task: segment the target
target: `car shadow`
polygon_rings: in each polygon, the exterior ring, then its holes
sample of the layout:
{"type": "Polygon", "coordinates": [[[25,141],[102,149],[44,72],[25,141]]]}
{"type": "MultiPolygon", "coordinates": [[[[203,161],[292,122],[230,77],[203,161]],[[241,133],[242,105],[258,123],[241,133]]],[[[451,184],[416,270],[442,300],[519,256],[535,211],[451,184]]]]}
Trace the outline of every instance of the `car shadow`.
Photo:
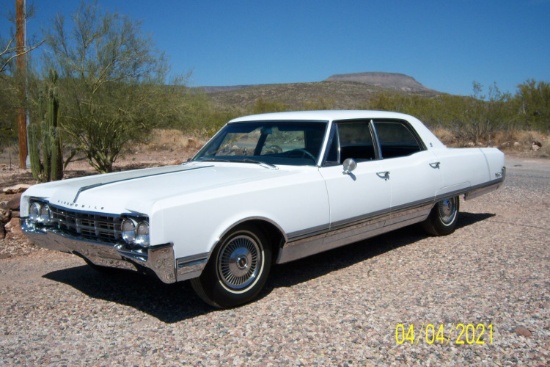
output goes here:
{"type": "MultiPolygon", "coordinates": [[[[117,270],[106,273],[99,272],[86,265],[55,271],[44,275],[45,278],[71,286],[90,297],[126,305],[148,314],[166,323],[175,323],[217,310],[200,300],[193,290],[189,281],[172,284],[163,284],[155,278],[144,276],[136,272],[117,270]]],[[[273,289],[281,287],[290,287],[347,267],[403,246],[409,245],[427,237],[424,231],[418,226],[410,226],[405,228],[289,263],[273,267],[272,272],[264,289],[258,299],[266,297],[273,289]]],[[[457,228],[462,228],[490,218],[495,214],[462,212],[457,228]]]]}
{"type": "Polygon", "coordinates": [[[173,284],[164,284],[160,280],[133,271],[110,269],[106,271],[98,271],[87,265],[55,271],[44,275],[47,279],[66,284],[93,298],[126,305],[148,314],[166,323],[172,323],[191,318],[216,310],[207,305],[196,295],[191,286],[190,282],[181,282],[173,284]]]}

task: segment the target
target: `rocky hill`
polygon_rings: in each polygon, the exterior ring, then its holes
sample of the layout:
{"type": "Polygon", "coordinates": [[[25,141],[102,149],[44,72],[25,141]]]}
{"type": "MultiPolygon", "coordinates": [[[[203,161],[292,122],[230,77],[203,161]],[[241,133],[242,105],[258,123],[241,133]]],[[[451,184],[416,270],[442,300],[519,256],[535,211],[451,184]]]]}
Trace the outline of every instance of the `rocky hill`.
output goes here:
{"type": "Polygon", "coordinates": [[[374,72],[366,72],[362,73],[342,74],[337,74],[329,77],[326,81],[340,81],[355,82],[380,87],[385,89],[396,90],[406,92],[419,92],[434,91],[419,83],[414,78],[404,74],[396,73],[374,72]]]}
{"type": "Polygon", "coordinates": [[[430,89],[417,82],[414,78],[403,74],[391,73],[357,73],[355,74],[346,74],[334,75],[323,81],[317,82],[262,85],[245,85],[221,87],[203,87],[202,90],[207,93],[218,107],[231,109],[238,108],[246,109],[253,105],[259,100],[281,103],[291,109],[331,108],[338,109],[346,109],[363,108],[374,94],[385,91],[432,96],[440,93],[430,89]]]}

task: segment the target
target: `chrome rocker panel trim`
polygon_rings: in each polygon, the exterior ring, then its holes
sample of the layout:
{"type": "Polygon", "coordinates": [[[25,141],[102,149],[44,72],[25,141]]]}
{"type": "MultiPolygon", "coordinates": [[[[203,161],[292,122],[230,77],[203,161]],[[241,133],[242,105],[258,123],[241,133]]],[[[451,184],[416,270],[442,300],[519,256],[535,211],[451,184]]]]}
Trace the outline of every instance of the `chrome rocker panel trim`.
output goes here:
{"type": "Polygon", "coordinates": [[[476,198],[480,196],[496,190],[500,188],[503,184],[504,179],[498,179],[491,182],[487,185],[482,185],[469,191],[464,194],[464,199],[466,200],[470,200],[476,198]]]}
{"type": "Polygon", "coordinates": [[[403,208],[397,212],[390,210],[372,214],[367,217],[347,223],[343,223],[337,226],[320,233],[310,236],[292,239],[283,245],[279,253],[276,263],[281,264],[326,251],[362,240],[377,236],[384,233],[423,221],[427,218],[435,202],[431,201],[428,203],[420,203],[412,207],[403,208]]]}

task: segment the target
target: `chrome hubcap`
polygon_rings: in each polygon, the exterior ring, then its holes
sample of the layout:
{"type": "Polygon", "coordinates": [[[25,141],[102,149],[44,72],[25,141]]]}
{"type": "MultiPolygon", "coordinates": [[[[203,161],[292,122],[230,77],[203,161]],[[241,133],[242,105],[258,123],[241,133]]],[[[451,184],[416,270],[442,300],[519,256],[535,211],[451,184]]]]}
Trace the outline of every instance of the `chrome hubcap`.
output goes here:
{"type": "Polygon", "coordinates": [[[257,241],[252,237],[245,234],[235,237],[225,244],[219,254],[218,269],[220,279],[225,287],[231,290],[241,290],[248,287],[255,282],[261,270],[261,261],[262,261],[260,248],[257,241]]]}
{"type": "Polygon", "coordinates": [[[239,257],[236,262],[237,266],[239,270],[244,270],[248,268],[247,263],[248,265],[248,259],[246,258],[239,257]]]}
{"type": "Polygon", "coordinates": [[[450,198],[452,199],[447,199],[440,202],[438,206],[439,212],[439,216],[443,224],[447,225],[451,224],[454,220],[456,216],[457,210],[456,202],[456,198],[450,198]]]}

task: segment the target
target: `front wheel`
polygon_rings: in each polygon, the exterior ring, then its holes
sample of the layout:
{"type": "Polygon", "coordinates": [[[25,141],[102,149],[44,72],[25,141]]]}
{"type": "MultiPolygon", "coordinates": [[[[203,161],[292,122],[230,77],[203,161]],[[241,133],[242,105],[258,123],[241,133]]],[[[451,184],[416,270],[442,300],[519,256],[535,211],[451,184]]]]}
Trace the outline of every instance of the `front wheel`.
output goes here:
{"type": "Polygon", "coordinates": [[[259,294],[266,282],[271,266],[272,251],[265,235],[258,228],[247,225],[243,225],[236,228],[223,238],[213,252],[201,276],[191,280],[192,287],[202,300],[215,307],[222,308],[236,307],[251,301],[259,294]]]}
{"type": "Polygon", "coordinates": [[[454,232],[457,222],[459,210],[459,197],[453,197],[440,201],[434,206],[427,219],[422,224],[424,229],[429,233],[436,236],[448,235],[454,232]]]}

